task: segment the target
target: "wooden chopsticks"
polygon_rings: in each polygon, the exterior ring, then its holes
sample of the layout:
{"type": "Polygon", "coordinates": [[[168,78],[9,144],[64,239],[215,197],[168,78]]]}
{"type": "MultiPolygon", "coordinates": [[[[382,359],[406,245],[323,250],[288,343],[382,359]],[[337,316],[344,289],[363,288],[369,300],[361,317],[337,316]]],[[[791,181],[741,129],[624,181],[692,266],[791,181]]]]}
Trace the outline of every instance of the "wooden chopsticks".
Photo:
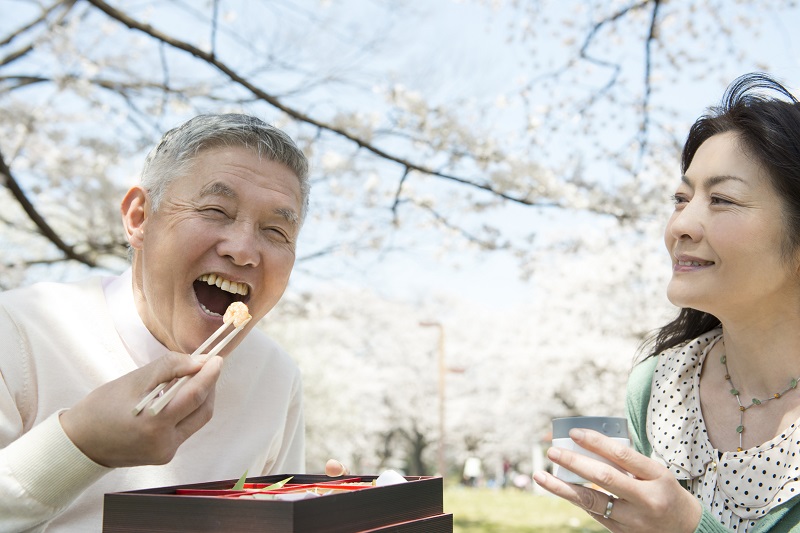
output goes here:
{"type": "MultiPolygon", "coordinates": [[[[246,325],[252,319],[243,303],[239,305],[244,308],[243,314],[235,315],[230,306],[223,318],[223,324],[202,344],[189,356],[197,361],[203,363],[220,352],[246,325]],[[201,353],[228,328],[230,324],[234,325],[234,329],[207,353],[201,353]]],[[[190,376],[183,376],[174,383],[166,392],[161,392],[170,384],[167,382],[159,384],[133,408],[132,412],[134,416],[138,415],[152,400],[153,402],[148,411],[152,415],[158,414],[177,393],[181,386],[188,380],[190,376]]]]}

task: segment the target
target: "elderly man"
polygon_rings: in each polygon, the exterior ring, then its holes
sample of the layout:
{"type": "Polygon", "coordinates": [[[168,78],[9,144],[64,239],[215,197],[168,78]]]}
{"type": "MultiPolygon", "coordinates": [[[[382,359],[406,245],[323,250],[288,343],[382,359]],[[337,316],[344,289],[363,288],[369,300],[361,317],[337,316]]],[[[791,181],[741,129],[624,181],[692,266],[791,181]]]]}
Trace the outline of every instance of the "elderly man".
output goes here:
{"type": "Polygon", "coordinates": [[[200,116],[167,133],[146,160],[140,185],[133,187],[122,200],[122,222],[132,253],[132,268],[117,278],[95,278],[72,284],[41,283],[0,294],[0,336],[3,340],[0,374],[0,531],[100,531],[104,493],[163,485],[234,478],[246,471],[251,475],[304,472],[304,432],[299,371],[289,357],[255,325],[281,299],[294,264],[296,243],[309,199],[307,159],[286,134],[250,116],[233,114],[200,116]],[[254,318],[218,356],[201,365],[188,356],[222,325],[224,312],[232,301],[244,301],[254,318]],[[133,414],[131,409],[157,385],[184,376],[191,377],[161,412],[133,414]]]}

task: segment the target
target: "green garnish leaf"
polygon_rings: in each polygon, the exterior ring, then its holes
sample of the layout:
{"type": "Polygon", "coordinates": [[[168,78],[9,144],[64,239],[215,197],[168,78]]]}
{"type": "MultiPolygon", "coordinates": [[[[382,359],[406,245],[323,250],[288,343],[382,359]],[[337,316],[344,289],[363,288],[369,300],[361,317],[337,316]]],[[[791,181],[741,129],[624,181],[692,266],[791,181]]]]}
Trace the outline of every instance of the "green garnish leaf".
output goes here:
{"type": "Polygon", "coordinates": [[[232,489],[233,490],[243,490],[244,488],[245,481],[247,476],[247,472],[246,470],[239,479],[232,489]]]}
{"type": "Polygon", "coordinates": [[[287,478],[268,486],[261,489],[259,489],[263,491],[274,490],[278,489],[282,487],[290,480],[291,480],[293,476],[291,476],[287,478]]]}

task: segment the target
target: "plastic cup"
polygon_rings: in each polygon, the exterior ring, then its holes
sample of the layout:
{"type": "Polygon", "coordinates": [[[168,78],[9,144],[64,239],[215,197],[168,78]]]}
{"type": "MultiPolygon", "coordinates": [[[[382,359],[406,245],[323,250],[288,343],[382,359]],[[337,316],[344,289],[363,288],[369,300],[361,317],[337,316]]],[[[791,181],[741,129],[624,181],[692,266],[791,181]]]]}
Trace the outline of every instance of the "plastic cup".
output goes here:
{"type": "MultiPolygon", "coordinates": [[[[621,468],[604,458],[577,445],[569,436],[569,431],[574,428],[590,429],[601,433],[626,446],[630,446],[627,420],[622,417],[588,416],[556,418],[552,420],[552,446],[569,450],[612,466],[624,472],[621,468]]],[[[579,484],[590,482],[555,463],[553,471],[554,476],[566,482],[579,484]]]]}

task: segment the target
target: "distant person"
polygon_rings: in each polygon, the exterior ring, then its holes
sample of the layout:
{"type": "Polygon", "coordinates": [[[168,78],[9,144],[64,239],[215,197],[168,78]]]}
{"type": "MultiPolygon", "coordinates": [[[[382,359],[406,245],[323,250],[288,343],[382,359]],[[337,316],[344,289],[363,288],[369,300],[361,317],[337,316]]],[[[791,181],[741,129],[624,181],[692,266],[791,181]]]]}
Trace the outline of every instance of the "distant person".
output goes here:
{"type": "Polygon", "coordinates": [[[609,459],[634,476],[569,451],[550,448],[549,459],[588,480],[614,496],[588,486],[567,484],[542,471],[535,474],[537,484],[587,511],[613,532],[800,532],[800,391],[797,386],[800,375],[800,104],[783,86],[764,74],[748,74],[736,80],[727,90],[723,103],[694,122],[683,150],[682,175],[674,196],[675,210],[666,226],[665,241],[674,273],[666,291],[671,302],[681,308],[677,318],[659,330],[645,352],[647,357],[634,368],[628,385],[628,411],[635,451],[590,430],[573,430],[569,435],[583,447],[609,459]]]}
{"type": "Polygon", "coordinates": [[[132,267],[119,277],[98,277],[75,283],[42,283],[0,294],[0,336],[3,340],[0,373],[0,531],[100,532],[104,493],[233,478],[247,471],[249,476],[305,472],[301,373],[287,354],[255,326],[281,298],[293,269],[297,240],[309,204],[308,160],[285,133],[251,116],[230,114],[199,116],[166,133],[146,159],[140,183],[129,190],[121,204],[122,224],[132,252],[132,267]],[[222,325],[226,307],[234,300],[246,302],[253,319],[221,354],[202,365],[187,356],[222,325]],[[159,414],[132,414],[133,407],[160,383],[191,375],[186,385],[159,414]]]}
{"type": "Polygon", "coordinates": [[[475,457],[468,457],[465,461],[463,471],[463,478],[464,484],[470,487],[476,487],[483,475],[481,458],[475,457]]]}

